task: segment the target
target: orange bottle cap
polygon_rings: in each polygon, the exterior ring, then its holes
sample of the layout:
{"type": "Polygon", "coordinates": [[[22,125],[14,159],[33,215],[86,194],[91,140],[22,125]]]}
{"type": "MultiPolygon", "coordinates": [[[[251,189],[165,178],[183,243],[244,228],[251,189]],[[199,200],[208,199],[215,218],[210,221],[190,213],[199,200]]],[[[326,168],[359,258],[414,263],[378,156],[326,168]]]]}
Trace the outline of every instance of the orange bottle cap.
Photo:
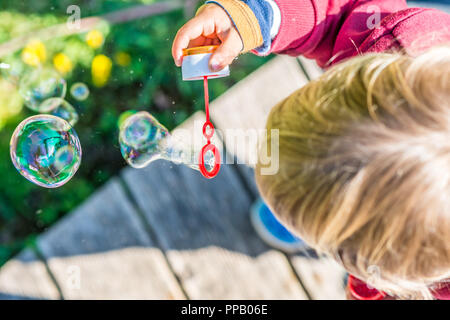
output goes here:
{"type": "Polygon", "coordinates": [[[217,45],[211,45],[207,46],[193,47],[191,48],[183,49],[183,56],[187,56],[191,55],[200,54],[211,53],[215,51],[218,47],[217,45]]]}

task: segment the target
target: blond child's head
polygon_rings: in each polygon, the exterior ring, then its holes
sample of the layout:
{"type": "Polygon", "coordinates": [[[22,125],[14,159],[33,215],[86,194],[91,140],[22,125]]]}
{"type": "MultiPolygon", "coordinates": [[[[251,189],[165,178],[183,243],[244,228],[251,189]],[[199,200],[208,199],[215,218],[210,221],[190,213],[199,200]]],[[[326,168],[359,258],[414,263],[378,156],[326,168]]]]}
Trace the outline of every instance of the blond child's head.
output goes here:
{"type": "Polygon", "coordinates": [[[379,279],[371,279],[377,288],[402,297],[429,297],[431,285],[450,278],[450,47],[439,47],[413,58],[397,54],[377,54],[358,57],[336,66],[283,101],[272,110],[267,122],[267,129],[279,129],[279,171],[274,175],[260,175],[263,164],[257,166],[257,183],[265,200],[281,221],[315,248],[336,258],[347,270],[363,280],[368,280],[374,267],[379,269],[379,279]]]}

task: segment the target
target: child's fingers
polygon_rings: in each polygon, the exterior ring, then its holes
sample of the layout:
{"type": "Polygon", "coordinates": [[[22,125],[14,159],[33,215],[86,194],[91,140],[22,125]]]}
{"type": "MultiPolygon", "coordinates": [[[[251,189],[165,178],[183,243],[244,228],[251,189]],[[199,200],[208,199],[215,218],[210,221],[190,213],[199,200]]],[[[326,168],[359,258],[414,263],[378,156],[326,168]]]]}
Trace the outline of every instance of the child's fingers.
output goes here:
{"type": "Polygon", "coordinates": [[[172,49],[172,55],[177,66],[181,66],[182,57],[183,49],[187,48],[191,40],[195,39],[203,35],[203,24],[199,19],[195,18],[186,23],[178,32],[173,42],[172,49]]]}
{"type": "Polygon", "coordinates": [[[236,32],[229,32],[225,38],[222,43],[212,55],[209,64],[210,70],[214,72],[221,70],[232,63],[234,59],[238,56],[242,48],[242,42],[238,33],[236,32]]]}
{"type": "Polygon", "coordinates": [[[188,48],[193,47],[202,46],[207,45],[204,43],[207,43],[208,39],[207,37],[201,36],[201,37],[191,40],[188,46],[188,48]]]}
{"type": "MultiPolygon", "coordinates": [[[[214,33],[207,36],[203,35],[195,39],[191,40],[188,46],[188,48],[201,46],[214,45],[220,45],[221,42],[220,41],[215,33],[214,33]]],[[[205,34],[205,29],[204,32],[205,34]]]]}
{"type": "Polygon", "coordinates": [[[203,45],[208,46],[212,45],[213,43],[213,39],[209,38],[207,38],[204,43],[203,45]]]}

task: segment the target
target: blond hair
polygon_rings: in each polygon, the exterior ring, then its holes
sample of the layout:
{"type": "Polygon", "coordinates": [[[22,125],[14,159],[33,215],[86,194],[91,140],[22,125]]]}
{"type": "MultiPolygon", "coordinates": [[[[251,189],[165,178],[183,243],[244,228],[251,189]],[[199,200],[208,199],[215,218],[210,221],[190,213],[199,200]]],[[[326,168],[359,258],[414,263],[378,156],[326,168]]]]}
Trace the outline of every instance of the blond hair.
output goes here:
{"type": "Polygon", "coordinates": [[[349,60],[332,68],[316,81],[312,81],[273,108],[267,122],[267,130],[279,129],[279,171],[274,175],[260,175],[263,164],[257,164],[256,179],[263,198],[284,223],[313,247],[336,258],[351,273],[364,280],[371,280],[376,288],[404,298],[429,298],[431,285],[450,278],[450,47],[439,47],[414,58],[398,54],[371,54],[349,60]],[[374,265],[379,271],[379,278],[371,279],[374,265]]]}

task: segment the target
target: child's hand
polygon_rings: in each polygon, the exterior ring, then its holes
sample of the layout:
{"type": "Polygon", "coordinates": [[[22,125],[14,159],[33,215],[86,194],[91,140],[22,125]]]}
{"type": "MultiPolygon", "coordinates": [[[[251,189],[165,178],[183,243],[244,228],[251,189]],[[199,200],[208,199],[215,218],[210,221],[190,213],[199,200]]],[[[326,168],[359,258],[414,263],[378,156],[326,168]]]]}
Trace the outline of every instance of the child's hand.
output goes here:
{"type": "Polygon", "coordinates": [[[197,46],[216,45],[220,45],[210,58],[209,65],[211,71],[218,71],[230,64],[239,54],[243,48],[243,44],[239,34],[225,10],[215,4],[206,4],[196,16],[185,24],[178,32],[174,40],[172,48],[172,54],[176,65],[181,67],[182,59],[183,49],[197,46]]]}

